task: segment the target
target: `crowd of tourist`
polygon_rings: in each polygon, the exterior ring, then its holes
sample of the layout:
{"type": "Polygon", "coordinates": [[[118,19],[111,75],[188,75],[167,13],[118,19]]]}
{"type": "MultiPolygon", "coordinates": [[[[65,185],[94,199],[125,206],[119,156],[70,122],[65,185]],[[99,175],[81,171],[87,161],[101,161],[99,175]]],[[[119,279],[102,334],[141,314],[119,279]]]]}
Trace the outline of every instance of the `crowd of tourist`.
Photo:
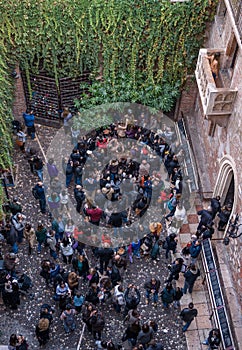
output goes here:
{"type": "MultiPolygon", "coordinates": [[[[38,177],[39,181],[32,190],[33,196],[38,200],[43,219],[32,226],[29,222],[29,217],[15,196],[9,203],[8,209],[1,227],[1,235],[8,245],[9,251],[4,254],[0,285],[4,303],[7,308],[17,309],[21,301],[20,294],[24,289],[16,269],[19,245],[25,240],[28,245],[28,254],[41,254],[43,249],[49,250],[49,259],[43,259],[40,268],[40,275],[46,285],[53,293],[53,303],[57,304],[60,315],[55,314],[51,304],[42,305],[35,333],[40,345],[45,345],[51,337],[51,324],[53,317],[60,317],[65,333],[72,333],[76,327],[76,314],[80,313],[88,331],[93,335],[97,349],[120,349],[123,341],[128,341],[131,349],[162,350],[163,346],[159,339],[158,326],[154,320],[144,321],[141,316],[139,307],[142,302],[140,290],[145,289],[145,303],[158,307],[159,297],[165,310],[172,307],[179,308],[181,299],[187,292],[192,293],[195,282],[200,275],[197,260],[202,249],[201,240],[211,238],[214,232],[214,220],[217,214],[220,220],[218,229],[223,230],[229,218],[231,202],[221,208],[219,197],[213,198],[210,207],[197,212],[201,217],[196,233],[179,253],[177,247],[177,240],[180,226],[184,221],[189,202],[188,178],[184,175],[181,166],[184,156],[183,148],[176,140],[174,130],[169,127],[154,131],[146,127],[147,123],[144,112],[137,118],[130,109],[125,115],[122,123],[118,122],[91,132],[84,137],[80,137],[70,125],[71,114],[66,109],[64,117],[66,121],[64,125],[66,136],[70,133],[74,147],[69,159],[63,158],[62,169],[58,169],[55,159],[49,159],[46,165],[35,149],[30,149],[25,156],[30,165],[30,171],[38,177]],[[131,280],[125,287],[124,272],[138,259],[158,261],[163,254],[167,261],[167,279],[163,286],[158,276],[151,276],[140,286],[135,286],[131,280]],[[126,327],[123,337],[116,342],[105,339],[104,333],[107,314],[103,314],[102,305],[110,301],[115,311],[123,316],[126,327]],[[145,215],[152,204],[158,213],[156,221],[151,221],[145,215]],[[75,210],[81,221],[76,225],[71,217],[72,200],[75,200],[75,210]],[[184,277],[184,288],[179,288],[174,285],[182,273],[184,277]],[[102,156],[106,162],[102,168],[93,168],[93,164],[98,164],[102,156]],[[87,284],[87,292],[83,295],[80,291],[80,284],[87,284]],[[65,185],[61,183],[58,176],[63,170],[65,177],[65,185]],[[43,168],[47,167],[48,179],[43,178],[43,168]],[[176,252],[180,254],[169,264],[171,258],[176,252]],[[123,145],[124,138],[128,143],[128,150],[123,145]],[[91,253],[91,259],[86,255],[87,248],[91,253]]],[[[186,309],[182,310],[180,315],[185,324],[182,330],[186,331],[198,313],[191,302],[186,309]]],[[[12,334],[10,340],[9,349],[27,349],[24,337],[12,334]]],[[[220,338],[214,329],[206,342],[213,350],[211,339],[220,338]]],[[[31,138],[35,137],[33,125],[26,125],[31,138]]]]}

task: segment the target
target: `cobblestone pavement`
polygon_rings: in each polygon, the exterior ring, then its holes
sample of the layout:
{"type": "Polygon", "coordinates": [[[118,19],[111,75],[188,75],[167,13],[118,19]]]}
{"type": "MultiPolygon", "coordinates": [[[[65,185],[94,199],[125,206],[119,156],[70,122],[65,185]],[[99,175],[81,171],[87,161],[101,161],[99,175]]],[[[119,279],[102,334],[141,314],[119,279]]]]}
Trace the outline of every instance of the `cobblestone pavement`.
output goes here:
{"type": "MultiPolygon", "coordinates": [[[[35,327],[39,317],[39,311],[40,305],[46,302],[51,304],[56,307],[53,323],[51,326],[50,341],[45,348],[54,350],[67,349],[76,349],[81,331],[83,326],[80,315],[77,315],[77,328],[74,333],[66,335],[64,331],[62,323],[59,319],[60,313],[52,298],[53,294],[53,290],[45,288],[45,284],[42,278],[39,274],[40,270],[40,263],[43,258],[49,258],[48,248],[44,248],[39,256],[35,250],[30,257],[27,253],[27,245],[23,243],[20,247],[18,255],[20,259],[18,266],[19,270],[28,274],[33,279],[33,285],[32,292],[34,296],[32,299],[28,297],[21,297],[21,304],[17,311],[10,310],[1,305],[0,312],[0,330],[2,331],[1,344],[7,344],[10,334],[17,332],[26,336],[31,350],[39,347],[37,340],[34,335],[35,327]]],[[[146,279],[152,276],[158,276],[163,286],[168,274],[167,266],[168,262],[163,251],[159,262],[153,262],[148,258],[136,259],[134,263],[129,265],[123,279],[124,288],[131,282],[139,286],[142,294],[141,302],[139,306],[142,316],[144,322],[152,319],[158,322],[159,328],[155,338],[163,342],[165,350],[186,350],[187,348],[185,336],[182,333],[182,323],[179,317],[180,310],[172,307],[167,310],[163,308],[160,299],[157,308],[151,305],[146,306],[143,285],[146,279]]],[[[32,196],[31,189],[38,181],[36,177],[30,173],[29,166],[23,154],[16,150],[15,155],[15,162],[18,166],[18,174],[17,185],[14,189],[9,189],[10,196],[17,194],[23,207],[23,213],[27,215],[27,219],[36,226],[36,222],[41,219],[47,223],[48,219],[46,215],[40,214],[38,204],[32,196]]],[[[125,328],[122,316],[115,313],[110,302],[100,306],[106,316],[106,324],[103,336],[104,339],[112,339],[116,342],[121,342],[121,338],[125,328]]],[[[53,136],[55,130],[47,127],[37,126],[39,138],[44,149],[46,150],[53,136]]],[[[95,349],[94,342],[92,336],[86,332],[84,333],[81,349],[95,349]]],[[[87,254],[90,260],[90,265],[94,266],[95,262],[90,249],[87,247],[87,254]]],[[[38,148],[37,141],[27,141],[38,148]]],[[[84,292],[86,287],[81,284],[80,289],[84,292]]],[[[64,267],[68,270],[72,269],[70,265],[64,267]]],[[[123,344],[125,349],[129,349],[126,344],[123,344]]],[[[61,258],[59,263],[63,266],[61,258]]],[[[5,245],[4,250],[8,249],[5,245]]]]}

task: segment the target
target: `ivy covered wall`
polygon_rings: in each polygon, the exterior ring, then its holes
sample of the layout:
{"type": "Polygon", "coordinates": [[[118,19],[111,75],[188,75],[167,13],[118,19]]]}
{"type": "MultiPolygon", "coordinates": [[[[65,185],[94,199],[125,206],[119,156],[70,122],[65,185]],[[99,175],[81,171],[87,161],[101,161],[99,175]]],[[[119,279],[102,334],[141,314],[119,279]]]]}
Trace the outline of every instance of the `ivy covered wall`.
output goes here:
{"type": "Polygon", "coordinates": [[[44,70],[47,74],[56,77],[77,76],[86,69],[92,73],[95,83],[92,89],[92,99],[84,95],[81,103],[82,107],[108,102],[125,101],[138,102],[167,111],[171,110],[188,73],[193,72],[199,48],[202,43],[206,22],[212,18],[216,2],[211,0],[193,0],[188,2],[171,4],[169,0],[29,0],[13,1],[15,0],[0,1],[0,11],[2,15],[2,32],[5,38],[12,46],[12,52],[20,62],[22,69],[33,72],[44,70]],[[98,76],[99,80],[94,79],[98,76]]]}
{"type": "Polygon", "coordinates": [[[171,4],[169,0],[11,0],[5,1],[0,0],[1,23],[0,28],[0,82],[1,86],[0,97],[0,167],[4,168],[10,165],[9,152],[11,148],[11,133],[10,129],[13,82],[8,64],[19,62],[21,67],[27,74],[32,73],[44,72],[58,81],[58,77],[75,77],[87,70],[92,72],[93,85],[83,86],[87,88],[76,105],[81,109],[109,102],[138,102],[167,112],[171,110],[184,84],[187,74],[193,73],[199,49],[203,42],[206,23],[213,18],[217,1],[209,0],[194,0],[182,3],[171,4]]]}

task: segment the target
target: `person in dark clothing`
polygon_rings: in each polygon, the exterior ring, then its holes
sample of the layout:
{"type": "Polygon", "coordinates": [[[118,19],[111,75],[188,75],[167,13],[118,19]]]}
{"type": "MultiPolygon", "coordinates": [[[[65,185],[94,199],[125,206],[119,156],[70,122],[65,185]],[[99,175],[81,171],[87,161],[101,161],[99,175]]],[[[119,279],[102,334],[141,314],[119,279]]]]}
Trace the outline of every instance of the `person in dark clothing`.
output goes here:
{"type": "Polygon", "coordinates": [[[107,268],[107,276],[109,276],[111,280],[113,288],[114,287],[116,286],[118,282],[120,282],[122,278],[121,277],[119,270],[116,265],[108,265],[107,268]]]}
{"type": "Polygon", "coordinates": [[[211,199],[211,203],[210,203],[212,214],[213,219],[215,218],[216,214],[220,212],[221,211],[220,196],[216,196],[216,197],[211,199]]]}
{"type": "Polygon", "coordinates": [[[124,294],[125,303],[124,316],[126,316],[131,309],[136,309],[139,303],[140,303],[141,295],[137,287],[132,284],[131,283],[125,291],[124,294]]]}
{"type": "Polygon", "coordinates": [[[17,343],[16,350],[28,350],[29,346],[24,336],[20,334],[20,335],[17,336],[18,341],[17,343]]]}
{"type": "Polygon", "coordinates": [[[141,330],[140,320],[136,320],[130,325],[129,325],[125,331],[124,336],[123,334],[122,340],[123,342],[127,340],[133,347],[136,344],[138,335],[141,330]]]}
{"type": "Polygon", "coordinates": [[[33,158],[33,167],[34,171],[37,175],[40,181],[43,182],[43,168],[44,164],[42,160],[39,156],[35,155],[33,158]]]}
{"type": "Polygon", "coordinates": [[[169,304],[173,303],[175,292],[174,288],[173,288],[171,283],[167,283],[167,284],[162,291],[160,296],[164,307],[167,308],[168,308],[169,304]]]}
{"type": "Polygon", "coordinates": [[[179,273],[181,272],[184,260],[181,258],[177,258],[172,264],[170,267],[170,273],[168,278],[166,282],[170,283],[174,278],[174,280],[178,280],[179,278],[179,273]]]}
{"type": "Polygon", "coordinates": [[[204,341],[201,343],[204,345],[209,345],[209,349],[207,350],[211,350],[218,349],[221,342],[221,337],[219,329],[213,328],[209,333],[209,334],[208,338],[204,341]]]}
{"type": "Polygon", "coordinates": [[[211,207],[210,206],[207,210],[205,209],[198,211],[197,214],[201,216],[200,221],[197,228],[197,231],[200,231],[203,227],[204,226],[206,227],[211,224],[213,220],[213,216],[211,207]]]}
{"type": "Polygon", "coordinates": [[[182,329],[183,332],[186,332],[189,327],[191,323],[198,314],[198,313],[197,309],[194,308],[194,304],[193,303],[189,303],[188,308],[185,308],[181,311],[180,316],[185,323],[185,324],[182,329]]]}
{"type": "Polygon", "coordinates": [[[232,206],[233,205],[229,204],[223,207],[219,213],[218,216],[220,219],[218,226],[218,231],[224,231],[225,229],[225,227],[229,220],[230,215],[231,215],[232,206]]]}
{"type": "Polygon", "coordinates": [[[174,302],[174,308],[176,308],[180,307],[180,301],[183,295],[183,292],[180,287],[176,287],[175,290],[173,298],[174,302]]]}
{"type": "Polygon", "coordinates": [[[40,346],[45,345],[49,340],[50,339],[49,334],[49,320],[46,318],[41,318],[39,321],[38,325],[37,325],[35,330],[36,336],[39,342],[40,346]]]}
{"type": "Polygon", "coordinates": [[[86,325],[89,332],[92,332],[92,324],[90,322],[91,313],[97,308],[91,303],[87,302],[85,302],[82,308],[82,319],[83,321],[86,325]]]}
{"type": "Polygon", "coordinates": [[[193,264],[191,264],[187,271],[184,274],[185,280],[183,289],[183,293],[186,294],[188,289],[189,294],[190,293],[192,293],[193,287],[196,280],[200,275],[200,270],[193,264]]]}
{"type": "Polygon", "coordinates": [[[38,182],[34,188],[36,191],[37,195],[36,199],[40,200],[39,201],[40,209],[42,214],[45,214],[46,212],[46,198],[45,193],[44,186],[42,182],[38,182]]]}
{"type": "Polygon", "coordinates": [[[13,216],[17,214],[17,213],[21,213],[22,211],[22,207],[20,203],[18,202],[18,198],[16,197],[14,197],[12,201],[9,202],[9,208],[13,216]]]}
{"type": "Polygon", "coordinates": [[[90,268],[88,277],[89,281],[89,285],[90,287],[93,283],[94,284],[98,285],[99,283],[99,275],[96,269],[92,268],[90,268]]]}
{"type": "Polygon", "coordinates": [[[172,251],[174,255],[176,252],[177,243],[176,240],[176,234],[172,233],[170,235],[166,237],[166,240],[163,246],[166,251],[166,258],[167,260],[169,256],[169,252],[172,251]]]}
{"type": "Polygon", "coordinates": [[[214,230],[213,226],[208,226],[204,231],[203,230],[201,235],[203,240],[206,239],[210,238],[211,240],[213,233],[214,235],[215,230],[214,230]]]}
{"type": "Polygon", "coordinates": [[[53,311],[54,309],[50,306],[52,305],[47,304],[43,304],[40,309],[40,319],[45,318],[49,320],[49,323],[50,325],[53,319],[53,311]]]}
{"type": "Polygon", "coordinates": [[[99,298],[98,295],[100,291],[100,289],[94,282],[91,287],[89,289],[87,293],[86,292],[85,300],[91,303],[96,306],[99,302],[99,298]]]}
{"type": "Polygon", "coordinates": [[[69,187],[74,173],[73,163],[70,159],[66,164],[65,161],[67,160],[63,159],[62,162],[62,166],[65,170],[66,180],[66,185],[67,189],[69,187]]]}
{"type": "Polygon", "coordinates": [[[113,249],[109,247],[108,243],[104,243],[104,247],[102,248],[98,248],[96,255],[99,257],[100,264],[100,268],[99,270],[102,275],[104,271],[106,271],[110,261],[112,258],[114,254],[114,253],[113,249]]]}
{"type": "Polygon", "coordinates": [[[79,214],[81,211],[82,206],[84,199],[85,201],[85,194],[81,185],[76,185],[75,189],[74,190],[74,196],[77,204],[76,205],[76,210],[79,214]]]}
{"type": "Polygon", "coordinates": [[[150,303],[149,302],[149,300],[151,293],[153,296],[154,307],[155,306],[157,306],[158,298],[158,294],[160,287],[160,280],[156,278],[151,278],[151,279],[147,281],[144,285],[144,287],[146,290],[146,304],[150,303]]]}
{"type": "Polygon", "coordinates": [[[90,321],[89,321],[92,326],[92,333],[94,337],[95,340],[101,340],[101,334],[104,328],[105,324],[105,320],[102,313],[100,311],[96,310],[94,310],[90,315],[90,321]]]}

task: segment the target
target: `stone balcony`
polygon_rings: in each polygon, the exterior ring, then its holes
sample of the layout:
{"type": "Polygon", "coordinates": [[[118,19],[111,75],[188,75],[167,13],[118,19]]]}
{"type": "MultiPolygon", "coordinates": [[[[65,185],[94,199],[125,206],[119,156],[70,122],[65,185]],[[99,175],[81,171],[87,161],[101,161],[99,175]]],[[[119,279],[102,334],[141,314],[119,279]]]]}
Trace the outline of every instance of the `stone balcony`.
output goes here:
{"type": "MultiPolygon", "coordinates": [[[[234,102],[237,94],[237,89],[232,89],[227,86],[230,84],[224,84],[224,80],[221,75],[218,79],[214,80],[210,66],[209,61],[206,57],[208,55],[212,52],[220,52],[221,56],[220,59],[221,63],[223,60],[224,50],[222,49],[211,50],[207,49],[200,49],[195,74],[199,92],[204,114],[207,119],[216,124],[222,127],[226,127],[229,118],[233,111],[234,106],[234,102]]],[[[224,71],[220,65],[220,72],[224,71]]]]}

